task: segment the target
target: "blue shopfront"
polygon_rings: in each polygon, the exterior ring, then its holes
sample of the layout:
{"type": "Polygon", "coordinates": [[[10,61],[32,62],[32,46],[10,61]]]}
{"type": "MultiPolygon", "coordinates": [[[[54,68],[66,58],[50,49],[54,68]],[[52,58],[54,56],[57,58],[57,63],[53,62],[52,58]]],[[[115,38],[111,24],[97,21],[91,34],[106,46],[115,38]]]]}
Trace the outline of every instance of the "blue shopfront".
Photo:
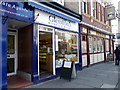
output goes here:
{"type": "Polygon", "coordinates": [[[29,6],[30,4],[34,9],[34,16],[36,17],[34,23],[34,40],[35,38],[34,45],[34,56],[37,62],[35,66],[36,74],[37,78],[38,76],[40,82],[48,80],[60,75],[61,68],[62,66],[63,60],[66,60],[75,61],[75,65],[77,70],[81,70],[82,68],[81,48],[80,29],[81,17],[82,16],[68,9],[63,6],[59,5],[56,3],[53,4],[49,2],[37,3],[39,2],[29,2],[29,6]],[[59,9],[62,8],[61,10],[59,9]]]}
{"type": "Polygon", "coordinates": [[[68,60],[75,61],[77,71],[82,69],[81,47],[80,30],[81,15],[78,14],[62,6],[57,4],[53,5],[49,2],[37,3],[39,2],[2,2],[1,0],[0,5],[0,19],[1,23],[0,30],[0,89],[3,88],[18,88],[26,86],[31,84],[40,82],[54,78],[59,75],[60,75],[61,68],[63,60],[67,59],[68,60]]]}
{"type": "Polygon", "coordinates": [[[33,8],[27,5],[29,4],[25,2],[6,2],[0,1],[0,26],[1,24],[0,29],[0,89],[3,88],[18,88],[23,86],[32,84],[31,81],[32,83],[34,79],[33,77],[35,73],[34,72],[33,67],[32,63],[33,65],[35,62],[33,58],[34,57],[33,50],[33,18],[33,8]]]}

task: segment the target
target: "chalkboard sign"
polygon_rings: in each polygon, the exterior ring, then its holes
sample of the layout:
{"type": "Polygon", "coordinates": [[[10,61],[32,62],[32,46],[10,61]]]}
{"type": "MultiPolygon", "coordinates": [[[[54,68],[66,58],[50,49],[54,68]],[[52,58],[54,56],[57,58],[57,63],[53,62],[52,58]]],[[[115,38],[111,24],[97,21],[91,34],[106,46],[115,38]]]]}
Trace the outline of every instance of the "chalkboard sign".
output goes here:
{"type": "Polygon", "coordinates": [[[70,81],[71,81],[71,78],[76,78],[76,72],[75,65],[74,61],[70,62],[72,61],[65,61],[64,59],[61,72],[60,79],[62,78],[67,79],[70,81]]]}

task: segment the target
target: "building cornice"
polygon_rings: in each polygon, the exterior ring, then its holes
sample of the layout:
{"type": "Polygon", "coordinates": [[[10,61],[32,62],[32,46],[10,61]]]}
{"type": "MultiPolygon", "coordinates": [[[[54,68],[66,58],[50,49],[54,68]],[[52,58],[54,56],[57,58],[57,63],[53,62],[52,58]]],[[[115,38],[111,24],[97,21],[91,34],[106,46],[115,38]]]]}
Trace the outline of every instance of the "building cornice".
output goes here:
{"type": "Polygon", "coordinates": [[[85,25],[91,28],[95,31],[106,34],[111,35],[115,35],[113,34],[112,33],[100,28],[94,26],[86,23],[82,21],[81,24],[84,25],[85,25]]]}

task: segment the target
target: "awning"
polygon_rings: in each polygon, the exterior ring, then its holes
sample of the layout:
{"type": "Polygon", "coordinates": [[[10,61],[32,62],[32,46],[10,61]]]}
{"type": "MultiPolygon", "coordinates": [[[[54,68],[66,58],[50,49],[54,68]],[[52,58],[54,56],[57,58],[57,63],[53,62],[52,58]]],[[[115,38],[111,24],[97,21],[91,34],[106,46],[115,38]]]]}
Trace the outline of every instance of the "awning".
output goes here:
{"type": "Polygon", "coordinates": [[[38,2],[34,3],[36,2],[28,2],[28,4],[35,8],[45,11],[58,16],[65,19],[75,22],[80,23],[80,20],[74,18],[74,16],[72,19],[72,17],[68,15],[62,14],[63,13],[58,11],[54,9],[53,9],[50,7],[45,6],[41,4],[38,2]]]}

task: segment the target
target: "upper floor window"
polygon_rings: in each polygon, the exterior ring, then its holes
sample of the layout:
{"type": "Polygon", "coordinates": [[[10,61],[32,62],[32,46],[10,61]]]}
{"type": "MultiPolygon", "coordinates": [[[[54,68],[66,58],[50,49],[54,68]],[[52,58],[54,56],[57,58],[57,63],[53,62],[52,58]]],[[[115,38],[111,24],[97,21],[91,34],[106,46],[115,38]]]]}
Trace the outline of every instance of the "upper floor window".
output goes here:
{"type": "Polygon", "coordinates": [[[93,15],[96,19],[96,2],[93,2],[93,15]]]}
{"type": "Polygon", "coordinates": [[[102,19],[103,23],[105,19],[104,12],[104,7],[102,7],[102,19]]]}
{"type": "Polygon", "coordinates": [[[82,0],[82,12],[87,13],[87,1],[86,0],[82,0]]]}
{"type": "Polygon", "coordinates": [[[98,4],[98,17],[99,15],[98,20],[101,20],[101,7],[99,3],[98,4]]]}

